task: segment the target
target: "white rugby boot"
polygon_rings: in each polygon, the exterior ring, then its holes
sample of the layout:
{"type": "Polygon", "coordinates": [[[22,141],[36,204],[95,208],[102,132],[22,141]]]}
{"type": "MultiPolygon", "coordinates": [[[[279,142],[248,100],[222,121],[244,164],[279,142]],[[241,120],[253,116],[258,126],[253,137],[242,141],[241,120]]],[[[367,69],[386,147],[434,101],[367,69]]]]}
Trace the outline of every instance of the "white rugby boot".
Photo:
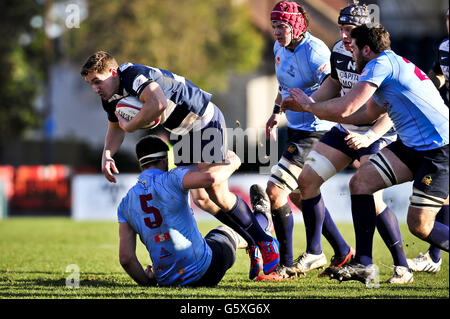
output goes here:
{"type": "Polygon", "coordinates": [[[410,269],[411,270],[415,272],[422,272],[435,273],[439,272],[441,267],[442,259],[441,259],[437,262],[433,262],[433,261],[430,256],[428,250],[425,254],[421,253],[416,257],[412,259],[407,259],[407,262],[410,269]]]}
{"type": "Polygon", "coordinates": [[[317,255],[304,252],[303,254],[299,256],[295,261],[294,259],[293,267],[296,271],[298,275],[304,274],[312,270],[324,267],[327,263],[327,259],[324,253],[322,252],[323,253],[317,255]]]}
{"type": "Polygon", "coordinates": [[[408,268],[403,266],[394,266],[394,273],[393,277],[392,277],[386,281],[386,283],[395,284],[403,284],[412,283],[413,281],[413,276],[412,272],[410,272],[408,268]]]}

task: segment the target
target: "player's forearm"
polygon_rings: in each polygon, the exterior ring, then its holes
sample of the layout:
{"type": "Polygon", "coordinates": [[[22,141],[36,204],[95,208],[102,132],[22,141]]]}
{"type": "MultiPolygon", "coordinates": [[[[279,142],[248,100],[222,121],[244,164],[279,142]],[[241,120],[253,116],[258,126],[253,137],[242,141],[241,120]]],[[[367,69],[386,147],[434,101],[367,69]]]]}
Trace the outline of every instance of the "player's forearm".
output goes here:
{"type": "Polygon", "coordinates": [[[328,100],[321,102],[312,103],[305,105],[304,110],[308,112],[312,113],[322,120],[326,120],[334,122],[343,123],[344,119],[348,117],[353,114],[357,110],[349,104],[346,104],[345,99],[341,97],[328,100]]]}
{"type": "Polygon", "coordinates": [[[110,122],[108,128],[107,134],[106,134],[103,152],[103,159],[108,159],[112,158],[119,149],[123,142],[125,134],[123,130],[120,128],[118,124],[110,122]]]}
{"type": "Polygon", "coordinates": [[[145,102],[142,107],[141,111],[129,122],[127,129],[130,133],[152,122],[160,116],[164,111],[167,105],[168,104],[164,104],[154,101],[145,102]]]}
{"type": "Polygon", "coordinates": [[[381,137],[382,136],[386,133],[393,127],[393,123],[388,114],[385,114],[375,122],[371,129],[377,136],[377,137],[381,137]]]}
{"type": "Polygon", "coordinates": [[[338,81],[337,81],[330,76],[328,76],[319,88],[319,89],[314,92],[310,97],[316,102],[319,102],[328,100],[334,98],[338,96],[340,92],[341,86],[338,81]]]}
{"type": "Polygon", "coordinates": [[[238,156],[233,152],[229,151],[227,159],[230,162],[227,164],[211,164],[204,167],[201,171],[205,176],[205,180],[208,185],[203,186],[205,187],[210,187],[215,185],[219,185],[225,181],[229,179],[229,177],[241,166],[241,162],[238,156]]]}
{"type": "Polygon", "coordinates": [[[133,258],[129,260],[124,262],[122,260],[121,265],[122,267],[127,273],[138,285],[145,286],[151,286],[156,285],[156,281],[151,279],[146,275],[144,270],[142,266],[139,262],[137,258],[133,258]]]}

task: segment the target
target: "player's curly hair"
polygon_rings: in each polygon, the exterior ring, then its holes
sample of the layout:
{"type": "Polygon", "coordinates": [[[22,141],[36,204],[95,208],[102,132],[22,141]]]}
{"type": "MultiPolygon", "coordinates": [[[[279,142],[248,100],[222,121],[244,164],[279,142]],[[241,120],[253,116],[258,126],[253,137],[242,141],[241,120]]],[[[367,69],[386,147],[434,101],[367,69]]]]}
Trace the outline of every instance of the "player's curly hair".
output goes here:
{"type": "Polygon", "coordinates": [[[366,25],[362,25],[355,28],[351,31],[351,38],[355,38],[355,42],[359,49],[362,49],[367,44],[374,53],[380,53],[386,50],[390,50],[390,44],[391,44],[389,32],[380,24],[376,26],[370,27],[366,25]]]}
{"type": "Polygon", "coordinates": [[[118,68],[118,64],[114,57],[109,53],[105,51],[98,51],[90,56],[82,66],[80,74],[84,77],[93,72],[102,73],[107,70],[111,68],[118,68]]]}

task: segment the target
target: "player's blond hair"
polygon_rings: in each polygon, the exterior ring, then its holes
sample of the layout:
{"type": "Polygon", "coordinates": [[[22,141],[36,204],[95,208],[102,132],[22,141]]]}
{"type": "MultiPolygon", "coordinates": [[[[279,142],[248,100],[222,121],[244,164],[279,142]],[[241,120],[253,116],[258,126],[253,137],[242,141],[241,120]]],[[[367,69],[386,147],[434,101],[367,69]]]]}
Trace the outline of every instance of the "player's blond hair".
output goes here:
{"type": "Polygon", "coordinates": [[[114,57],[109,53],[105,51],[98,51],[90,56],[82,66],[80,74],[84,77],[93,72],[102,73],[109,70],[111,68],[118,68],[118,64],[114,57]]]}

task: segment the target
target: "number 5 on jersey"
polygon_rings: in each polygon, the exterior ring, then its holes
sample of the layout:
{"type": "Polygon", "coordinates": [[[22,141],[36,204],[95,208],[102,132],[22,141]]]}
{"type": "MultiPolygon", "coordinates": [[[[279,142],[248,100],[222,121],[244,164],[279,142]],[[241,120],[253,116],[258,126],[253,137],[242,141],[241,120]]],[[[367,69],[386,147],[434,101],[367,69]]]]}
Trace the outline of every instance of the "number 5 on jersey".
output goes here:
{"type": "Polygon", "coordinates": [[[151,193],[144,195],[140,195],[140,199],[141,207],[144,212],[148,214],[152,214],[148,217],[144,218],[145,225],[150,228],[152,229],[160,227],[162,223],[162,217],[160,212],[156,207],[152,206],[150,206],[148,202],[152,200],[152,194],[151,193]]]}

